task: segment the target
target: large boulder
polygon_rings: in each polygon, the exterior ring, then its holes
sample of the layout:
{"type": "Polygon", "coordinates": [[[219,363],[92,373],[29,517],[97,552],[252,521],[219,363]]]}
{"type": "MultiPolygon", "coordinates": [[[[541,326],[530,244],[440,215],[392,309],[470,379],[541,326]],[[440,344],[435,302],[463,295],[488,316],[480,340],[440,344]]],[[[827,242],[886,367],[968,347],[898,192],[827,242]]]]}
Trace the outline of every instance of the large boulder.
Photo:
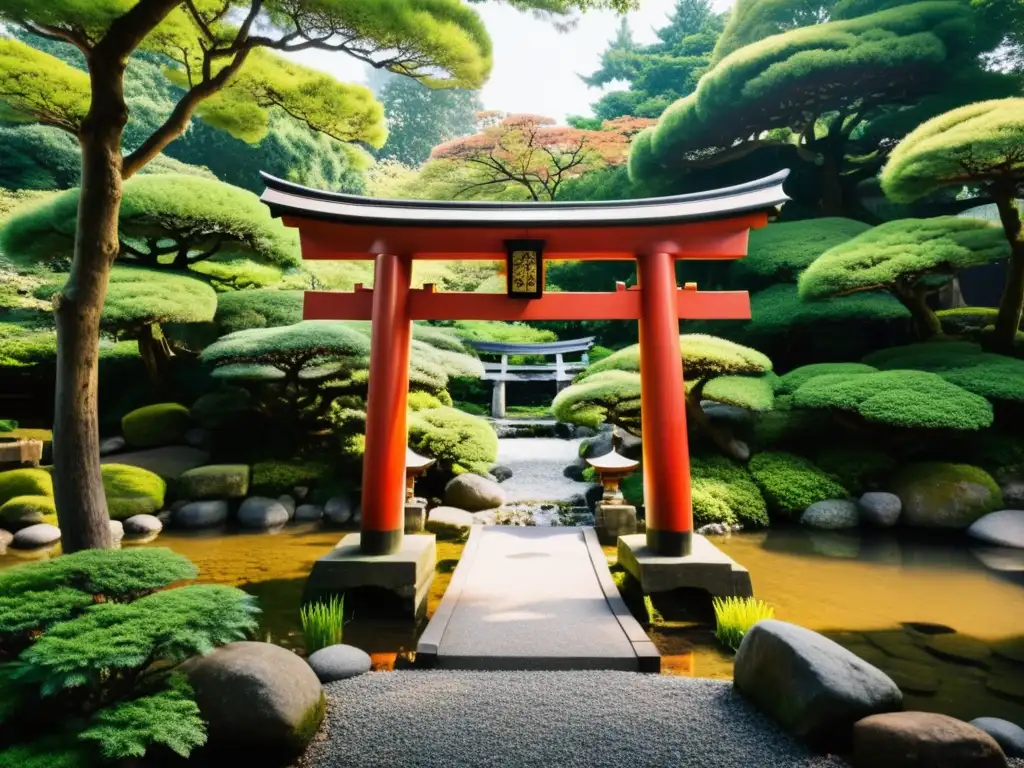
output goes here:
{"type": "Polygon", "coordinates": [[[977,520],[968,527],[967,534],[971,537],[986,543],[1004,547],[1024,548],[1024,510],[1002,510],[987,514],[977,520]]]}
{"type": "Polygon", "coordinates": [[[286,760],[300,753],[315,733],[324,715],[325,699],[320,681],[306,662],[293,652],[269,643],[251,642],[236,642],[217,649],[207,655],[190,660],[182,667],[193,687],[202,718],[208,723],[208,743],[211,751],[231,757],[229,765],[257,757],[262,765],[276,758],[286,760]]]}
{"type": "Polygon", "coordinates": [[[180,476],[177,490],[179,497],[192,500],[199,499],[231,499],[244,498],[248,492],[250,473],[248,465],[208,465],[186,471],[180,476]]]}
{"type": "Polygon", "coordinates": [[[199,529],[219,526],[226,522],[229,510],[228,502],[223,500],[200,500],[186,503],[173,511],[172,521],[175,526],[187,529],[199,529]]]}
{"type": "Polygon", "coordinates": [[[506,497],[504,490],[494,480],[470,473],[465,473],[455,477],[446,485],[444,496],[445,505],[472,512],[496,508],[505,503],[506,497]]]}
{"type": "Polygon", "coordinates": [[[998,744],[991,736],[975,726],[945,715],[923,712],[894,712],[866,717],[853,727],[853,768],[1006,768],[1006,758],[998,744]]]}
{"type": "Polygon", "coordinates": [[[899,496],[888,492],[875,491],[865,493],[861,496],[858,502],[861,517],[863,521],[876,527],[887,528],[896,524],[902,511],[902,503],[899,496]]]}
{"type": "Polygon", "coordinates": [[[475,520],[473,514],[461,509],[445,506],[438,506],[429,512],[425,525],[427,531],[433,533],[440,539],[446,539],[459,540],[467,537],[475,520]]]}
{"type": "Polygon", "coordinates": [[[59,528],[53,525],[43,523],[29,526],[18,531],[14,534],[11,547],[15,549],[23,549],[28,550],[37,549],[54,545],[61,539],[61,533],[59,528]]]}
{"type": "Polygon", "coordinates": [[[838,499],[817,502],[810,505],[803,513],[800,519],[801,524],[814,528],[830,530],[856,528],[859,523],[859,515],[857,505],[851,501],[838,499]]]}
{"type": "Polygon", "coordinates": [[[371,667],[371,658],[366,652],[353,646],[342,644],[337,644],[322,648],[309,656],[307,660],[309,665],[322,683],[327,683],[356,676],[368,672],[371,667]]]}
{"type": "Polygon", "coordinates": [[[278,500],[264,497],[254,496],[248,498],[243,501],[238,511],[238,520],[242,527],[260,530],[268,530],[281,528],[288,522],[290,517],[287,508],[278,500]]]}
{"type": "Polygon", "coordinates": [[[1024,728],[1008,721],[999,718],[987,717],[982,717],[969,721],[971,725],[988,733],[1000,746],[1007,757],[1014,758],[1024,758],[1024,728]]]}
{"type": "Polygon", "coordinates": [[[353,519],[355,511],[355,506],[350,496],[343,494],[329,498],[323,507],[323,515],[330,522],[336,525],[345,525],[350,523],[353,519]]]}
{"type": "Polygon", "coordinates": [[[934,528],[964,529],[980,517],[1002,507],[1002,494],[994,479],[983,470],[969,465],[935,462],[906,464],[889,479],[888,489],[900,497],[903,509],[901,522],[907,525],[934,528]]]}
{"type": "Polygon", "coordinates": [[[854,723],[868,715],[897,711],[902,707],[902,695],[898,687],[888,676],[836,643],[813,631],[779,620],[763,620],[754,625],[746,634],[736,654],[734,668],[734,685],[742,694],[791,733],[823,748],[842,747],[847,743],[854,723]]]}

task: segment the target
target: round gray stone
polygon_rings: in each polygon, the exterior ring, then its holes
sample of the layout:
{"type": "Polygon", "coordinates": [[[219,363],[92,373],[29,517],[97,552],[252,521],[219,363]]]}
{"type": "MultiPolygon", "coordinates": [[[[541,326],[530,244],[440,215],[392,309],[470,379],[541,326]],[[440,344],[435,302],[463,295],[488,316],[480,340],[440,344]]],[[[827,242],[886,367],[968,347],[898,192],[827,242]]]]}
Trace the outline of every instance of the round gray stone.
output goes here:
{"type": "Polygon", "coordinates": [[[278,501],[287,511],[290,519],[294,518],[296,510],[296,501],[291,495],[285,494],[278,497],[278,501]]]}
{"type": "Polygon", "coordinates": [[[969,721],[971,725],[989,734],[999,745],[1007,757],[1014,758],[1024,758],[1024,728],[1004,719],[989,717],[982,717],[969,721]]]}
{"type": "Polygon", "coordinates": [[[983,516],[970,525],[967,530],[967,535],[979,541],[997,546],[1024,549],[1024,510],[1016,510],[1008,509],[990,513],[983,516]]]}
{"type": "Polygon", "coordinates": [[[472,512],[500,507],[506,501],[506,494],[499,484],[492,479],[471,473],[465,473],[455,477],[446,485],[444,497],[445,505],[472,512]]]}
{"type": "Polygon", "coordinates": [[[297,507],[295,511],[294,522],[312,522],[321,520],[325,514],[323,508],[318,505],[310,504],[302,504],[297,507]]]}
{"type": "Polygon", "coordinates": [[[23,528],[14,534],[11,546],[16,549],[36,549],[56,544],[61,539],[61,533],[58,527],[48,524],[42,523],[23,528]]]}
{"type": "Polygon", "coordinates": [[[344,525],[350,522],[353,516],[353,506],[352,499],[346,495],[339,495],[329,499],[324,506],[324,516],[332,523],[338,525],[344,525]]]}
{"type": "Polygon", "coordinates": [[[902,503],[898,495],[885,492],[869,492],[862,495],[858,502],[861,519],[865,522],[878,527],[890,527],[896,524],[902,510],[902,503]]]}
{"type": "Polygon", "coordinates": [[[172,517],[174,525],[188,529],[200,529],[222,525],[227,520],[229,508],[226,500],[203,500],[188,502],[175,510],[172,517]]]}
{"type": "Polygon", "coordinates": [[[124,451],[127,446],[126,440],[121,436],[113,436],[100,441],[99,448],[99,452],[101,457],[124,451]]]}
{"type": "Polygon", "coordinates": [[[159,518],[155,516],[146,514],[140,514],[128,518],[123,522],[125,536],[146,536],[158,533],[162,531],[163,525],[159,518]]]}
{"type": "Polygon", "coordinates": [[[278,500],[265,497],[254,496],[248,498],[243,501],[238,511],[238,520],[241,525],[246,528],[264,530],[279,528],[287,523],[290,517],[287,509],[278,500]]]}
{"type": "Polygon", "coordinates": [[[371,667],[371,659],[369,655],[360,649],[346,644],[338,644],[325,647],[315,652],[308,657],[307,661],[322,683],[327,683],[352,677],[368,672],[371,667]]]}
{"type": "Polygon", "coordinates": [[[859,517],[857,505],[849,500],[825,500],[810,505],[803,513],[800,519],[801,524],[818,529],[833,530],[856,528],[859,523],[859,517]]]}

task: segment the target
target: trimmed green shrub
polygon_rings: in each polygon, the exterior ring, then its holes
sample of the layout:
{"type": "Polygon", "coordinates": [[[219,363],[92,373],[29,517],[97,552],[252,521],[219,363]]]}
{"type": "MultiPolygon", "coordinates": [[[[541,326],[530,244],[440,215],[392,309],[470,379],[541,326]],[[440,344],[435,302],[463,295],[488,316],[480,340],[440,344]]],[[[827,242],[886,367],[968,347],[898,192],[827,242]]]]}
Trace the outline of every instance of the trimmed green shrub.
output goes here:
{"type": "Polygon", "coordinates": [[[251,495],[276,497],[285,494],[290,494],[296,486],[314,487],[329,471],[329,467],[322,462],[296,460],[288,461],[269,460],[254,464],[252,468],[251,495]]]}
{"type": "MultiPolygon", "coordinates": [[[[458,401],[453,404],[453,407],[472,415],[485,417],[490,415],[490,410],[483,406],[474,403],[462,401],[458,401]]],[[[413,393],[409,393],[411,398],[413,393]]]]}
{"type": "Polygon", "coordinates": [[[13,531],[32,525],[40,523],[57,524],[57,519],[55,503],[51,496],[35,495],[14,496],[0,506],[0,527],[13,531]]]}
{"type": "Polygon", "coordinates": [[[255,599],[238,589],[219,585],[193,585],[164,589],[177,581],[194,578],[197,570],[186,559],[166,549],[125,550],[91,550],[19,566],[0,572],[0,662],[5,662],[1,679],[4,695],[0,705],[0,726],[12,741],[0,762],[19,755],[20,765],[85,766],[145,757],[153,748],[166,748],[184,757],[205,742],[205,726],[185,678],[176,671],[180,663],[223,644],[247,638],[257,627],[255,599]]]}
{"type": "Polygon", "coordinates": [[[239,464],[209,465],[188,470],[182,474],[178,480],[176,491],[179,498],[190,500],[213,498],[230,499],[244,498],[248,493],[250,481],[250,470],[248,465],[239,464]]]}
{"type": "Polygon", "coordinates": [[[417,411],[441,407],[444,405],[439,398],[432,394],[420,391],[408,392],[407,408],[411,411],[417,411]]]}
{"type": "Polygon", "coordinates": [[[832,374],[815,377],[801,386],[792,396],[792,407],[826,410],[860,418],[869,423],[898,428],[976,430],[991,425],[993,418],[992,406],[982,397],[952,384],[937,374],[914,370],[896,370],[854,374],[832,374]]]}
{"type": "Polygon", "coordinates": [[[968,336],[974,336],[994,325],[998,316],[998,309],[987,307],[959,307],[945,310],[940,310],[936,312],[945,333],[953,335],[968,336]]]}
{"type": "Polygon", "coordinates": [[[892,456],[875,448],[845,445],[838,445],[817,450],[814,455],[814,461],[821,469],[835,477],[847,490],[851,496],[859,495],[865,491],[879,487],[880,482],[897,466],[897,460],[892,456]]]}
{"type": "Polygon", "coordinates": [[[749,472],[763,493],[770,511],[788,517],[796,517],[814,503],[820,501],[846,498],[848,494],[845,488],[831,475],[823,471],[808,459],[786,452],[766,452],[753,455],[748,465],[749,472]]]}
{"type": "Polygon", "coordinates": [[[138,514],[154,514],[163,507],[165,499],[166,483],[159,475],[137,466],[112,463],[101,465],[101,473],[110,517],[115,520],[123,520],[138,514]]]}
{"type": "Polygon", "coordinates": [[[454,472],[471,471],[484,475],[497,458],[498,438],[492,426],[485,419],[471,415],[451,407],[443,407],[410,413],[408,420],[409,446],[419,454],[435,458],[441,467],[454,472]]]}
{"type": "Polygon", "coordinates": [[[698,526],[711,522],[740,523],[746,528],[769,526],[769,520],[765,500],[751,476],[743,466],[724,457],[695,457],[691,463],[691,473],[694,522],[698,526]],[[728,511],[728,515],[720,515],[723,508],[728,511]]]}
{"type": "Polygon", "coordinates": [[[246,329],[275,327],[292,325],[302,321],[303,292],[295,290],[279,290],[271,288],[260,288],[251,290],[222,292],[218,294],[215,321],[222,335],[246,329]]]}
{"type": "Polygon", "coordinates": [[[161,403],[141,407],[125,415],[122,419],[122,432],[127,442],[132,446],[142,448],[169,445],[181,442],[190,425],[189,409],[177,403],[161,403]]]}
{"type": "Polygon", "coordinates": [[[249,391],[242,387],[225,387],[220,390],[202,395],[194,402],[190,410],[190,417],[200,426],[207,429],[216,429],[223,426],[251,409],[251,396],[249,391]]]}
{"type": "Polygon", "coordinates": [[[792,394],[801,386],[808,381],[818,376],[832,374],[853,374],[874,372],[878,369],[864,363],[843,362],[835,363],[821,363],[806,365],[795,369],[781,376],[776,382],[775,391],[776,395],[783,395],[792,394]]]}
{"type": "Polygon", "coordinates": [[[31,468],[24,468],[0,472],[0,505],[17,496],[53,496],[53,486],[51,474],[43,469],[31,468]]]}

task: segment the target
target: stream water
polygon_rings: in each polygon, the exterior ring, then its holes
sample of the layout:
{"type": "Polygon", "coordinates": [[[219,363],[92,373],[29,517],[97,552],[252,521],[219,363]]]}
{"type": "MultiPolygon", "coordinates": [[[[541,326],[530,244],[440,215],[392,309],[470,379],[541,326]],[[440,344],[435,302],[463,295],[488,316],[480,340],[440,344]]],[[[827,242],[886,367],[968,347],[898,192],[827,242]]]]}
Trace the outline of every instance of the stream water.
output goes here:
{"type": "Polygon", "coordinates": [[[534,438],[507,438],[499,440],[497,464],[510,468],[513,476],[501,484],[509,502],[567,501],[585,494],[591,485],[565,477],[563,470],[578,458],[582,439],[534,438]]]}

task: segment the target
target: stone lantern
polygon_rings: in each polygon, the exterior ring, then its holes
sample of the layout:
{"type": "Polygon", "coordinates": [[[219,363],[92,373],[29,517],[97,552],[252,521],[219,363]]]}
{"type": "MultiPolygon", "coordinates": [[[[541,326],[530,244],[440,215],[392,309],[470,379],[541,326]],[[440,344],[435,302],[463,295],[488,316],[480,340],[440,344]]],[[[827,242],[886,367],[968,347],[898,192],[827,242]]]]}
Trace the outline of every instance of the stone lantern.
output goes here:
{"type": "Polygon", "coordinates": [[[414,488],[415,480],[422,475],[435,463],[435,459],[422,456],[407,447],[406,454],[406,489],[405,512],[405,533],[412,533],[422,532],[425,526],[426,510],[426,501],[415,497],[414,488]]]}
{"type": "Polygon", "coordinates": [[[621,491],[621,481],[638,468],[639,462],[624,457],[613,448],[612,452],[585,460],[597,473],[604,491],[601,499],[595,507],[595,527],[602,544],[614,544],[620,536],[634,534],[637,529],[637,515],[635,507],[626,503],[621,491]]]}

